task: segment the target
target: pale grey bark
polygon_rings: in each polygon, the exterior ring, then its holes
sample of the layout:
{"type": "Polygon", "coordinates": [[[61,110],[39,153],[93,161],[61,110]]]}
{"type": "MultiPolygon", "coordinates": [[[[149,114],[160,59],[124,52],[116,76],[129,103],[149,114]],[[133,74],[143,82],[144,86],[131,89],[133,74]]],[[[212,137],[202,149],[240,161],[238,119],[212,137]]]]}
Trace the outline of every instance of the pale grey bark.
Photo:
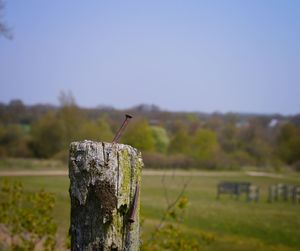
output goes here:
{"type": "Polygon", "coordinates": [[[71,241],[71,250],[130,250],[134,251],[139,250],[139,208],[140,200],[138,200],[136,215],[136,222],[130,223],[128,219],[132,209],[132,205],[137,184],[141,183],[141,172],[143,165],[141,153],[131,146],[119,144],[101,142],[85,141],[80,142],[74,142],[70,145],[69,168],[71,207],[71,223],[70,227],[71,241]]]}

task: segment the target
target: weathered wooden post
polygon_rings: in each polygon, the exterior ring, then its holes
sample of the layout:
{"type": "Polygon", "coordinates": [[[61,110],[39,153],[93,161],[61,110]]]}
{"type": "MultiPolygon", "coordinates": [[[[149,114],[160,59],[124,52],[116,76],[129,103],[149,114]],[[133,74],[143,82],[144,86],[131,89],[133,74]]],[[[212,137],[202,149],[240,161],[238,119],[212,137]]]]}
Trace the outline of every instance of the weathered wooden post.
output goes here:
{"type": "Polygon", "coordinates": [[[139,197],[139,188],[141,180],[141,172],[143,164],[140,152],[134,148],[128,145],[113,143],[87,141],[75,142],[70,144],[69,168],[71,207],[71,223],[70,227],[71,241],[71,251],[84,250],[116,250],[120,251],[127,250],[134,251],[139,250],[139,206],[140,202],[139,197]]]}

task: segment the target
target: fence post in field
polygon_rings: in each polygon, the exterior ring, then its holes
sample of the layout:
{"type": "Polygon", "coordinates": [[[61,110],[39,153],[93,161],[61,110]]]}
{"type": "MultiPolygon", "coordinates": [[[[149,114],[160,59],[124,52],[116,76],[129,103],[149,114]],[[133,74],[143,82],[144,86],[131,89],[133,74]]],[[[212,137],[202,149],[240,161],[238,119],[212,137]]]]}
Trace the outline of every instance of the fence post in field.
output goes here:
{"type": "Polygon", "coordinates": [[[123,251],[127,250],[134,251],[139,250],[140,239],[139,238],[139,213],[140,209],[139,190],[141,179],[141,173],[143,164],[140,152],[131,146],[121,144],[89,141],[84,141],[80,142],[74,142],[70,144],[69,165],[69,170],[70,186],[69,191],[71,199],[71,220],[70,224],[71,246],[71,251],[84,250],[108,250],[123,251]]]}

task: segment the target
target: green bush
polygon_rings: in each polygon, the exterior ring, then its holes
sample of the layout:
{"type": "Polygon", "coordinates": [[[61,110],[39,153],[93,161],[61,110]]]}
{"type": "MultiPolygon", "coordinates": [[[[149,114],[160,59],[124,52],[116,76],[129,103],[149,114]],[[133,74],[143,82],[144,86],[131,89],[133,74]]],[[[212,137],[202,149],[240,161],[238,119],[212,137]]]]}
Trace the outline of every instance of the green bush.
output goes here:
{"type": "Polygon", "coordinates": [[[3,246],[9,246],[11,250],[16,250],[31,251],[37,246],[41,246],[43,250],[47,251],[54,250],[56,242],[55,237],[57,227],[53,220],[52,213],[55,200],[53,195],[42,190],[32,194],[25,194],[21,182],[16,182],[12,184],[4,181],[1,187],[0,218],[0,223],[2,227],[2,232],[9,236],[7,243],[2,243],[3,246]]]}
{"type": "Polygon", "coordinates": [[[184,212],[188,205],[188,198],[182,195],[178,197],[174,204],[170,204],[166,210],[163,215],[160,224],[156,228],[149,239],[142,244],[141,251],[159,251],[163,250],[174,251],[180,250],[191,251],[195,251],[204,250],[203,245],[207,245],[215,240],[215,236],[204,232],[202,232],[201,237],[203,243],[201,244],[198,240],[191,237],[187,238],[181,230],[182,224],[184,220],[184,212]]]}

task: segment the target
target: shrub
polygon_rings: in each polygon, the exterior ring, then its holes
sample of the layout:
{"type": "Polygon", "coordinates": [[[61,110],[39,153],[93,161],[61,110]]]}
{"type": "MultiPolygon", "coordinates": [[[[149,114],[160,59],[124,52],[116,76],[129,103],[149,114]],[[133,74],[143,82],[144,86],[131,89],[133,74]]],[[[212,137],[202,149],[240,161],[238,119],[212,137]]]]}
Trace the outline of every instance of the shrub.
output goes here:
{"type": "Polygon", "coordinates": [[[46,251],[54,250],[56,242],[55,240],[56,226],[52,217],[52,212],[54,205],[54,197],[53,195],[42,190],[32,194],[24,194],[23,187],[19,181],[12,184],[5,181],[2,185],[1,190],[0,217],[0,221],[2,228],[2,234],[8,236],[8,241],[2,245],[5,246],[10,246],[11,250],[23,250],[25,251],[34,250],[36,246],[41,246],[43,250],[48,250],[46,251]]]}
{"type": "Polygon", "coordinates": [[[155,251],[166,250],[173,251],[182,250],[191,251],[195,251],[204,250],[203,245],[207,245],[214,241],[215,241],[215,235],[201,231],[201,242],[195,238],[187,237],[181,229],[184,218],[185,209],[187,208],[188,204],[188,198],[182,195],[177,198],[174,204],[170,204],[166,210],[163,215],[160,224],[156,228],[152,234],[150,239],[144,242],[141,248],[142,251],[155,251]]]}

